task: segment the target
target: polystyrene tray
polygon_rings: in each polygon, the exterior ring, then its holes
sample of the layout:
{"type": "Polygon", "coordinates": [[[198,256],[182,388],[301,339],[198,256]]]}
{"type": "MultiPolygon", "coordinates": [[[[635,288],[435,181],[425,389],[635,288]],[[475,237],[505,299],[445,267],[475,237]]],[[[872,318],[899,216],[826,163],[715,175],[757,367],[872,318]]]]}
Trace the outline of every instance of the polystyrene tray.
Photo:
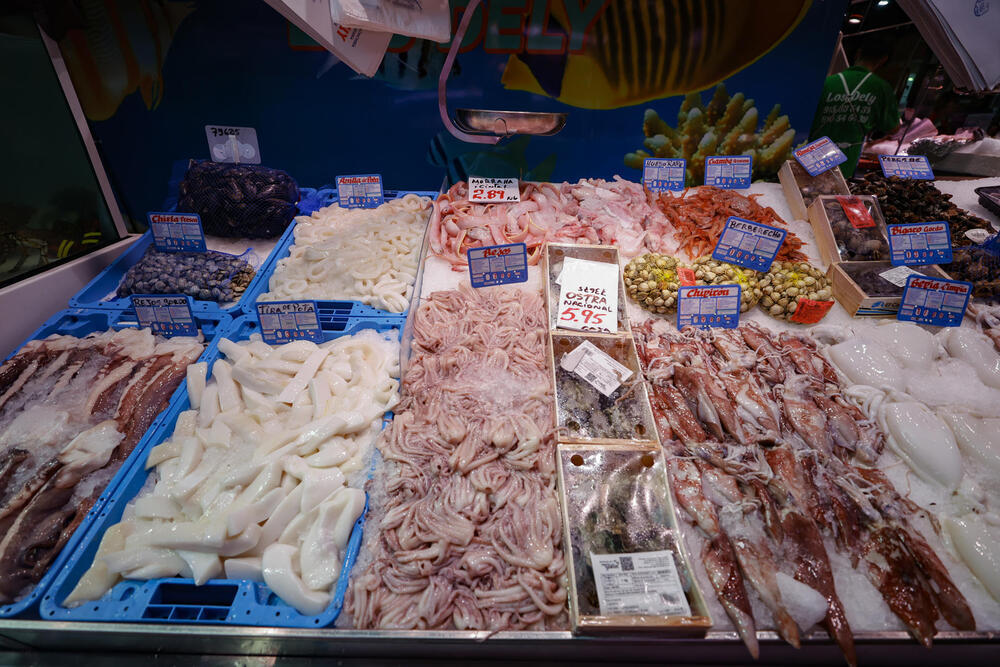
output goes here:
{"type": "MultiPolygon", "coordinates": [[[[242,300],[242,309],[245,314],[256,315],[256,298],[268,291],[270,278],[274,271],[279,260],[288,256],[295,242],[294,233],[296,222],[294,221],[286,230],[270,255],[267,275],[262,286],[251,300],[242,300]]],[[[342,312],[347,308],[347,304],[354,304],[349,312],[353,317],[406,317],[408,309],[398,314],[368,306],[357,301],[343,300],[317,300],[317,305],[320,311],[333,311],[342,312]]],[[[321,188],[311,195],[308,206],[318,205],[315,211],[338,201],[336,189],[328,188],[321,188]]],[[[435,199],[439,193],[427,191],[400,191],[386,190],[384,194],[384,200],[389,201],[402,197],[407,194],[414,194],[435,199]]]]}
{"type": "MultiPolygon", "coordinates": [[[[343,604],[350,573],[360,549],[367,506],[352,530],[340,575],[330,604],[322,614],[312,616],[304,615],[285,603],[263,583],[245,580],[216,579],[199,586],[184,578],[168,578],[145,581],[127,580],[120,582],[100,599],[70,609],[61,605],[93,562],[94,556],[107,528],[119,521],[126,507],[146,483],[149,473],[144,466],[149,450],[172,436],[178,414],[190,408],[185,382],[181,387],[183,395],[168,411],[125,476],[123,482],[97,514],[88,518],[82,527],[86,532],[80,546],[67,561],[42,599],[40,617],[47,620],[141,622],[260,626],[269,627],[326,627],[335,623],[343,604]]],[[[325,341],[369,329],[400,332],[402,321],[398,318],[332,320],[321,318],[325,341]]],[[[245,316],[236,319],[222,337],[237,341],[244,340],[259,329],[257,319],[245,316]]],[[[216,344],[213,356],[207,358],[210,367],[220,355],[216,344]]]]}
{"type": "MultiPolygon", "coordinates": [[[[145,449],[145,444],[182,394],[186,395],[184,382],[174,393],[167,408],[156,418],[119,469],[45,574],[28,595],[11,604],[0,606],[0,618],[38,618],[38,602],[59,571],[71,556],[77,551],[90,523],[114,492],[145,449]]],[[[69,309],[60,312],[50,318],[24,342],[42,339],[54,334],[71,335],[80,338],[92,333],[110,329],[138,328],[134,311],[69,309]]],[[[214,351],[216,334],[230,327],[231,317],[227,314],[196,314],[195,318],[208,344],[200,359],[204,360],[214,351]]],[[[14,356],[16,350],[6,358],[14,356]]]]}

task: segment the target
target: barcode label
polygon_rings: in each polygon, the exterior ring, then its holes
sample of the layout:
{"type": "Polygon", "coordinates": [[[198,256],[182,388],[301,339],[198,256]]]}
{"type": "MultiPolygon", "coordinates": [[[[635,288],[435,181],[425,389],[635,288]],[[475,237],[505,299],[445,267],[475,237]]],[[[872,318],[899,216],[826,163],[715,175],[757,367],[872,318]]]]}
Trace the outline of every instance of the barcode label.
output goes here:
{"type": "Polygon", "coordinates": [[[590,555],[602,615],[631,615],[690,616],[691,611],[682,587],[672,552],[668,551],[605,555],[591,553],[590,555]]]}

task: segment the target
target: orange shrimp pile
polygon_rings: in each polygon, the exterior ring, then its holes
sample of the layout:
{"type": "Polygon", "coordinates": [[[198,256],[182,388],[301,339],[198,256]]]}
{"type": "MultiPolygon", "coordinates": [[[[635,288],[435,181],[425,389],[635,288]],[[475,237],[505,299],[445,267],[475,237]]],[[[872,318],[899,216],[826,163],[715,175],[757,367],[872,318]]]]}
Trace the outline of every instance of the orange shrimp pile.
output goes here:
{"type": "MultiPolygon", "coordinates": [[[[710,186],[695,187],[690,195],[687,188],[679,196],[667,191],[652,196],[656,204],[674,227],[676,236],[680,241],[680,250],[693,259],[711,253],[718,241],[729,217],[736,216],[747,220],[779,227],[787,227],[785,223],[772,208],[762,206],[755,201],[759,194],[745,196],[733,191],[710,186]]],[[[777,256],[778,261],[808,261],[807,256],[802,251],[803,241],[789,230],[777,256]]]]}

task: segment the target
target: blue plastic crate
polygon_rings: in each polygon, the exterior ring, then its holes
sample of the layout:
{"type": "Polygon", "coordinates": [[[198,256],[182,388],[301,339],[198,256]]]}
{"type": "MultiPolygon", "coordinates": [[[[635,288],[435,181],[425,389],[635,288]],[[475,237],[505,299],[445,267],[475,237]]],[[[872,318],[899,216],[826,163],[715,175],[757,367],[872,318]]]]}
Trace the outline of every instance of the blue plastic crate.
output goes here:
{"type": "MultiPolygon", "coordinates": [[[[252,300],[245,299],[241,301],[243,314],[256,317],[256,299],[268,291],[270,278],[280,260],[288,257],[291,247],[295,244],[294,229],[296,224],[293,220],[268,258],[266,277],[252,300]]],[[[394,313],[369,306],[357,301],[345,300],[317,300],[317,305],[321,313],[335,314],[340,317],[406,317],[408,310],[401,313],[394,313]]],[[[315,210],[337,202],[336,188],[325,187],[316,191],[315,199],[310,204],[319,204],[315,210]]],[[[387,202],[409,194],[436,198],[438,192],[422,191],[402,191],[388,190],[383,193],[387,202]]]]}
{"type": "MultiPolygon", "coordinates": [[[[124,480],[98,514],[85,520],[86,535],[81,545],[67,561],[42,599],[40,616],[46,620],[174,623],[274,627],[329,627],[336,621],[343,604],[351,571],[360,550],[367,506],[355,524],[347,546],[341,572],[330,605],[321,615],[305,616],[285,603],[263,583],[245,580],[212,580],[200,586],[185,578],[168,578],[145,581],[127,580],[120,582],[102,598],[71,609],[60,606],[90,566],[106,530],[119,521],[125,508],[145,485],[149,474],[144,466],[149,450],[172,436],[178,415],[190,407],[185,384],[183,397],[166,414],[139,457],[127,472],[124,480]]],[[[368,329],[402,335],[400,318],[335,320],[320,318],[326,341],[368,329]]],[[[259,329],[256,318],[239,317],[222,337],[237,341],[244,340],[259,329]]],[[[209,367],[220,354],[216,345],[214,356],[207,359],[209,367]]]]}
{"type": "MultiPolygon", "coordinates": [[[[54,561],[47,572],[28,595],[13,603],[0,606],[0,618],[38,618],[39,602],[57,574],[80,546],[90,524],[113,495],[129,471],[140,458],[145,459],[146,442],[157,430],[159,425],[171,411],[171,407],[187,392],[183,381],[171,398],[169,405],[153,422],[122,465],[54,561]]],[[[110,329],[136,328],[134,313],[108,310],[101,311],[77,309],[69,309],[60,312],[49,319],[24,342],[42,339],[54,334],[70,335],[80,337],[110,329]]],[[[229,329],[232,319],[228,314],[196,315],[196,320],[208,344],[199,360],[203,360],[217,353],[217,334],[229,329]]],[[[16,349],[7,359],[17,353],[16,349]]]]}

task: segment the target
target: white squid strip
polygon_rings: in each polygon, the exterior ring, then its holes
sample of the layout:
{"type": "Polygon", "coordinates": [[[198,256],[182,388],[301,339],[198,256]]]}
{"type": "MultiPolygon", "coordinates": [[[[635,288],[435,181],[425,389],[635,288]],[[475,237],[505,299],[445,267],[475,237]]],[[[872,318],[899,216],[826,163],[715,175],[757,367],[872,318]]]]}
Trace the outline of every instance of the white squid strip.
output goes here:
{"type": "Polygon", "coordinates": [[[317,518],[313,522],[303,540],[300,552],[300,563],[303,582],[313,590],[329,589],[338,579],[342,565],[341,556],[346,546],[355,523],[363,511],[365,504],[365,493],[357,489],[341,488],[332,498],[320,506],[317,518]]]}
{"type": "Polygon", "coordinates": [[[226,532],[224,521],[205,520],[195,522],[180,522],[158,525],[133,536],[136,542],[153,546],[200,551],[218,551],[225,542],[226,532]]]}
{"type": "Polygon", "coordinates": [[[285,382],[275,374],[263,370],[258,367],[248,368],[239,366],[235,366],[232,371],[232,378],[243,387],[248,388],[263,395],[273,395],[279,393],[283,388],[285,382]]]}
{"type": "Polygon", "coordinates": [[[264,581],[281,599],[304,615],[316,615],[322,613],[330,603],[330,594],[309,590],[294,572],[292,560],[298,550],[294,547],[282,544],[273,544],[266,549],[261,557],[264,581]]]}
{"type": "Polygon", "coordinates": [[[233,379],[233,375],[232,366],[227,362],[220,359],[213,364],[212,373],[218,389],[220,412],[225,413],[242,409],[243,405],[238,386],[233,379]]]}
{"type": "Polygon", "coordinates": [[[294,518],[298,514],[303,490],[301,485],[297,485],[285,498],[272,513],[265,523],[259,544],[265,547],[275,542],[286,527],[294,518]]]}
{"type": "Polygon", "coordinates": [[[318,469],[309,467],[301,483],[304,488],[300,510],[303,513],[307,513],[325,501],[333,494],[345,486],[346,480],[343,472],[337,468],[318,469]]]}
{"type": "Polygon", "coordinates": [[[178,550],[177,555],[185,561],[190,569],[196,585],[202,585],[211,579],[216,578],[223,572],[222,563],[218,555],[210,553],[184,550],[178,550]]]}
{"type": "Polygon", "coordinates": [[[133,525],[128,523],[114,524],[105,532],[94,558],[93,563],[80,579],[73,591],[63,600],[62,605],[68,608],[73,608],[83,602],[98,599],[107,591],[113,587],[120,577],[116,574],[109,571],[104,559],[107,554],[120,551],[125,547],[125,538],[133,530],[133,525]]]}
{"type": "Polygon", "coordinates": [[[313,420],[319,420],[326,412],[327,404],[330,398],[330,390],[329,385],[323,373],[318,373],[309,383],[309,395],[313,405],[313,420]]]}
{"type": "Polygon", "coordinates": [[[193,408],[200,406],[203,393],[206,387],[207,381],[207,362],[197,362],[188,366],[186,372],[187,388],[190,406],[193,408]]]}
{"type": "Polygon", "coordinates": [[[173,499],[163,496],[150,494],[136,499],[134,505],[134,510],[136,518],[155,519],[174,519],[180,517],[180,506],[173,499]]]}
{"type": "Polygon", "coordinates": [[[197,410],[192,409],[181,412],[176,421],[173,434],[172,439],[181,436],[194,436],[197,426],[198,414],[197,410]]]}
{"type": "Polygon", "coordinates": [[[242,533],[228,539],[220,550],[219,555],[223,557],[230,557],[239,556],[256,547],[259,541],[262,530],[258,525],[250,523],[242,533]]]}
{"type": "Polygon", "coordinates": [[[236,363],[249,360],[252,353],[248,348],[228,339],[220,339],[218,347],[220,352],[233,362],[236,363]]]}
{"type": "Polygon", "coordinates": [[[171,550],[149,546],[142,547],[126,548],[120,551],[109,553],[103,556],[102,560],[106,567],[108,572],[112,574],[124,574],[142,568],[153,566],[167,568],[171,574],[177,573],[176,564],[177,556],[171,550]]]}
{"type": "Polygon", "coordinates": [[[225,574],[227,579],[236,580],[248,580],[252,581],[263,582],[263,575],[261,558],[257,557],[242,557],[238,558],[227,558],[224,563],[225,574]]]}
{"type": "Polygon", "coordinates": [[[227,518],[227,533],[231,536],[240,534],[246,531],[249,527],[266,521],[288,495],[281,487],[272,489],[256,502],[238,507],[230,511],[227,518]]]}
{"type": "Polygon", "coordinates": [[[207,386],[203,393],[199,407],[198,426],[205,428],[209,427],[219,412],[219,395],[218,385],[213,383],[207,386]]]}
{"type": "Polygon", "coordinates": [[[286,385],[278,396],[278,401],[286,403],[293,403],[300,393],[305,391],[307,386],[312,379],[323,362],[329,354],[329,349],[324,349],[320,348],[310,354],[292,380],[286,385]]]}
{"type": "Polygon", "coordinates": [[[279,462],[270,462],[266,464],[260,463],[256,464],[260,472],[253,478],[253,482],[247,486],[243,490],[239,495],[238,502],[242,504],[247,504],[258,501],[266,494],[280,485],[282,473],[282,469],[279,462]]]}

